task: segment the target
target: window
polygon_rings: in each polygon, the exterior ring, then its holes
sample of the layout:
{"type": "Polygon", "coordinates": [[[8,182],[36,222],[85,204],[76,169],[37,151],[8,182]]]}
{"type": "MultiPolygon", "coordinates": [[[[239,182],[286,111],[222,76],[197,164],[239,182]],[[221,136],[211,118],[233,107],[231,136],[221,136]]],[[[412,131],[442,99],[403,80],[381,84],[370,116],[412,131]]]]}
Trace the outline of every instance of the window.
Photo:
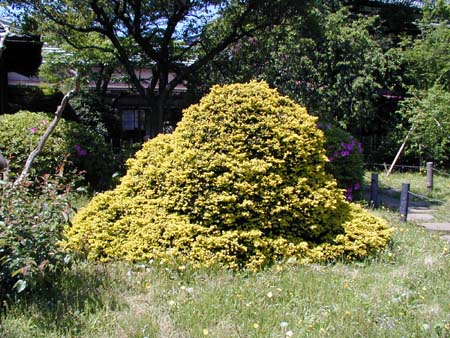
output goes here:
{"type": "Polygon", "coordinates": [[[144,110],[123,110],[122,113],[122,129],[125,130],[144,130],[144,126],[145,112],[144,110]]]}

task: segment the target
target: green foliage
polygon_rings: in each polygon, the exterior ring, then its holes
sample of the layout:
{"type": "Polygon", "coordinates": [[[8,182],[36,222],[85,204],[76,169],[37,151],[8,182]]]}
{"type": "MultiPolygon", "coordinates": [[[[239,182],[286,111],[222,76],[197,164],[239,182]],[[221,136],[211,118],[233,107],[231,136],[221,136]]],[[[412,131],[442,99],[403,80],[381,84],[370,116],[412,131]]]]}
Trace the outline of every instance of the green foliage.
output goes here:
{"type": "Polygon", "coordinates": [[[405,77],[409,88],[408,97],[402,102],[398,111],[399,123],[395,132],[389,136],[396,142],[397,149],[405,138],[408,130],[413,129],[405,151],[406,160],[418,160],[421,164],[425,161],[431,161],[447,167],[450,165],[448,147],[450,140],[450,56],[450,46],[449,7],[441,1],[437,1],[434,7],[428,7],[425,12],[424,18],[421,23],[421,34],[417,39],[404,41],[402,58],[406,71],[405,77]]]}
{"type": "Polygon", "coordinates": [[[115,115],[112,108],[103,102],[102,101],[98,93],[94,93],[86,90],[82,91],[70,101],[71,106],[82,124],[89,126],[91,129],[104,136],[109,137],[117,134],[120,129],[120,117],[115,115]]]}
{"type": "Polygon", "coordinates": [[[318,127],[324,131],[326,142],[326,153],[329,161],[326,166],[327,171],[334,176],[338,183],[338,187],[346,190],[345,194],[347,199],[351,200],[355,197],[359,197],[364,174],[364,164],[362,152],[363,151],[361,143],[359,142],[348,133],[342,129],[331,124],[319,122],[318,127]]]}
{"type": "Polygon", "coordinates": [[[33,288],[51,279],[52,274],[59,270],[65,263],[65,254],[59,249],[59,242],[62,238],[62,229],[67,222],[71,213],[71,209],[67,192],[67,187],[60,184],[59,180],[53,179],[46,175],[41,181],[33,185],[32,191],[29,185],[25,185],[14,188],[11,182],[0,181],[0,301],[29,287],[33,288]]]}
{"type": "Polygon", "coordinates": [[[264,33],[239,42],[222,55],[222,59],[212,64],[201,79],[201,83],[220,82],[246,81],[257,78],[264,80],[306,107],[310,113],[324,120],[333,121],[356,136],[366,133],[378,123],[376,106],[377,92],[379,88],[386,86],[391,73],[396,67],[391,63],[395,62],[384,55],[383,46],[376,33],[377,25],[376,18],[355,17],[345,7],[337,11],[330,4],[310,5],[303,16],[294,16],[281,25],[272,27],[264,33]]]}
{"type": "Polygon", "coordinates": [[[441,166],[449,167],[450,163],[450,154],[449,150],[450,140],[450,91],[443,89],[441,86],[437,85],[428,90],[420,92],[418,92],[418,96],[405,99],[402,103],[399,113],[407,120],[409,126],[414,126],[414,131],[411,133],[405,153],[406,156],[414,158],[420,159],[420,163],[431,161],[441,166]]]}
{"type": "Polygon", "coordinates": [[[185,110],[183,119],[172,135],[161,135],[145,143],[134,159],[129,160],[127,174],[116,189],[96,196],[89,205],[75,216],[72,227],[68,228],[66,247],[73,250],[84,251],[88,258],[102,260],[121,259],[140,261],[156,258],[187,260],[196,265],[222,264],[232,268],[246,267],[254,270],[275,260],[294,256],[303,261],[319,261],[339,258],[360,258],[387,245],[391,232],[383,221],[346,202],[334,179],[325,172],[326,158],[323,133],[316,127],[316,119],[308,115],[305,109],[270,88],[264,83],[253,82],[214,88],[200,103],[185,110]]]}
{"type": "MultiPolygon", "coordinates": [[[[80,180],[80,175],[84,175],[87,181],[95,187],[105,186],[109,181],[113,172],[112,150],[105,143],[102,137],[79,123],[61,120],[55,130],[49,138],[42,151],[34,162],[30,172],[32,178],[50,173],[65,177],[70,181],[80,180]]],[[[0,115],[0,124],[2,128],[0,132],[0,152],[8,159],[10,174],[15,175],[19,174],[23,167],[29,154],[36,146],[41,136],[45,131],[50,121],[49,116],[42,113],[35,113],[24,111],[11,115],[0,115]]]]}
{"type": "Polygon", "coordinates": [[[408,84],[415,90],[427,90],[435,85],[439,85],[450,91],[450,29],[447,20],[440,23],[428,22],[423,22],[421,28],[422,33],[420,37],[414,40],[406,40],[403,44],[404,51],[403,56],[403,60],[406,71],[406,79],[408,84]]]}

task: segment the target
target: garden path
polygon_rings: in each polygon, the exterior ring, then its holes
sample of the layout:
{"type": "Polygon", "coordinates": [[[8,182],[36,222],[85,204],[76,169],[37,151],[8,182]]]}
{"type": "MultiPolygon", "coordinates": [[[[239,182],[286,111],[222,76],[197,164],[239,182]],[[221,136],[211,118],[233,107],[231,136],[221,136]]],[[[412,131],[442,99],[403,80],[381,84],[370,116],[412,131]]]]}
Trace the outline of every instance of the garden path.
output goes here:
{"type": "MultiPolygon", "coordinates": [[[[415,222],[418,225],[423,227],[428,230],[440,233],[442,239],[450,243],[450,221],[439,222],[435,220],[434,214],[435,210],[433,204],[426,201],[413,199],[409,201],[407,221],[415,222]]],[[[378,190],[378,196],[379,204],[394,210],[399,210],[400,202],[400,191],[393,189],[387,189],[385,190],[378,190]]],[[[370,199],[370,194],[369,190],[364,190],[364,196],[366,200],[370,199]]]]}

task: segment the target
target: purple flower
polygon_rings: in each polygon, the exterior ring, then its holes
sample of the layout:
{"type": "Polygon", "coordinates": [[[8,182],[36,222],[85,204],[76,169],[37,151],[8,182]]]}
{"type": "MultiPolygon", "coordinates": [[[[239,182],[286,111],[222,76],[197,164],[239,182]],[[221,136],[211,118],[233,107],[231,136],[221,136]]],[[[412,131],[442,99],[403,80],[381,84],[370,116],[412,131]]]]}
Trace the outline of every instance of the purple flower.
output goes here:
{"type": "Polygon", "coordinates": [[[331,129],[331,125],[329,124],[327,124],[326,127],[326,129],[331,129]]]}
{"type": "Polygon", "coordinates": [[[30,133],[34,134],[35,133],[36,133],[38,129],[35,127],[31,128],[30,129],[30,133]]]}
{"type": "Polygon", "coordinates": [[[353,198],[352,193],[352,188],[350,187],[349,189],[348,187],[344,193],[344,195],[347,201],[352,201],[353,198]]]}
{"type": "Polygon", "coordinates": [[[333,162],[334,161],[334,157],[328,157],[329,162],[333,162]]]}
{"type": "Polygon", "coordinates": [[[359,182],[356,182],[354,185],[353,189],[355,190],[359,190],[361,187],[359,182]]]}
{"type": "Polygon", "coordinates": [[[319,122],[316,124],[317,128],[321,129],[322,127],[322,123],[319,122]]]}
{"type": "Polygon", "coordinates": [[[80,145],[78,144],[74,146],[74,148],[76,151],[79,157],[80,156],[85,156],[87,155],[87,151],[86,149],[82,149],[80,145]]]}
{"type": "Polygon", "coordinates": [[[358,149],[359,153],[362,153],[363,151],[362,145],[359,141],[357,144],[358,145],[358,149]]]}
{"type": "Polygon", "coordinates": [[[342,157],[349,156],[350,154],[349,150],[345,149],[347,150],[342,151],[341,154],[342,157]]]}

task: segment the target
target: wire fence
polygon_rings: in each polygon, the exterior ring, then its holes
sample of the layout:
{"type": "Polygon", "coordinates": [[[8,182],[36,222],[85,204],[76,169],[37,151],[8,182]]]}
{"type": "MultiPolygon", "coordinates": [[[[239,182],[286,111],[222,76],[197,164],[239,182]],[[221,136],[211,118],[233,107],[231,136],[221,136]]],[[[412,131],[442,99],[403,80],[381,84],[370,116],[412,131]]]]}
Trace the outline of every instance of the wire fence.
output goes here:
{"type": "MultiPolygon", "coordinates": [[[[402,172],[400,173],[409,172],[424,172],[427,170],[427,166],[408,165],[395,165],[394,170],[396,172],[402,172]]],[[[386,173],[389,169],[390,165],[386,163],[365,163],[364,165],[367,170],[373,169],[377,169],[382,168],[386,173]]],[[[433,172],[434,172],[442,176],[449,177],[450,177],[450,172],[449,174],[448,170],[443,169],[439,169],[434,166],[433,167],[433,172]]]]}
{"type": "Polygon", "coordinates": [[[417,198],[425,200],[430,202],[437,203],[445,203],[445,201],[428,197],[429,196],[420,195],[422,194],[415,193],[411,191],[409,191],[409,194],[417,198]]]}
{"type": "Polygon", "coordinates": [[[438,168],[433,167],[433,171],[438,173],[439,175],[447,177],[450,177],[450,174],[449,173],[442,170],[436,169],[438,168]]]}
{"type": "MultiPolygon", "coordinates": [[[[395,195],[402,193],[400,187],[395,187],[391,186],[384,181],[378,182],[378,175],[377,173],[375,189],[381,190],[375,194],[380,197],[381,203],[384,195],[390,196],[391,199],[396,197],[391,195],[395,195]]],[[[413,197],[417,201],[421,201],[434,204],[436,203],[443,204],[447,202],[437,198],[433,198],[410,190],[408,190],[408,196],[413,197]]],[[[450,175],[446,172],[433,168],[433,173],[439,173],[441,176],[450,177],[450,175]]],[[[409,169],[413,168],[414,169],[422,169],[426,171],[427,167],[415,166],[403,166],[409,169]]],[[[370,175],[374,175],[368,172],[367,171],[365,176],[370,175]]],[[[370,189],[374,189],[374,188],[371,184],[370,189]]],[[[399,198],[398,202],[401,203],[400,198],[399,198]]],[[[373,193],[371,190],[371,195],[371,197],[373,193]]],[[[385,165],[381,164],[377,164],[380,165],[385,165]]],[[[373,177],[370,179],[373,180],[373,177]]]]}

